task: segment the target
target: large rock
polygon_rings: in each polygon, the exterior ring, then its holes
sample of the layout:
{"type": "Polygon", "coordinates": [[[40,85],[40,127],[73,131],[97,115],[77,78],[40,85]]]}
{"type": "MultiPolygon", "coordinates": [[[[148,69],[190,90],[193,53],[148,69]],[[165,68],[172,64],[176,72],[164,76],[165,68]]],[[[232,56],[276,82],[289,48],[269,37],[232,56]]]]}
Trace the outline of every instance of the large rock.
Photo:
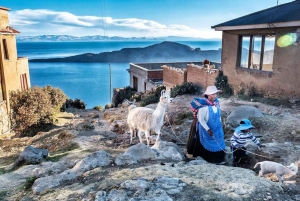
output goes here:
{"type": "Polygon", "coordinates": [[[170,142],[162,141],[158,141],[158,142],[154,144],[151,148],[157,152],[157,159],[170,159],[176,161],[181,161],[186,159],[186,157],[182,150],[174,143],[170,142]]]}
{"type": "Polygon", "coordinates": [[[25,151],[21,152],[19,156],[15,162],[12,167],[14,168],[15,167],[20,166],[24,164],[37,164],[41,162],[45,159],[48,158],[49,153],[48,150],[44,149],[35,148],[31,146],[27,146],[24,150],[25,151]]]}
{"type": "Polygon", "coordinates": [[[241,120],[246,118],[247,119],[251,117],[264,117],[264,116],[261,111],[257,108],[253,106],[243,105],[238,107],[234,108],[228,117],[227,118],[227,122],[225,122],[229,124],[233,127],[235,127],[239,126],[239,123],[241,120]]]}

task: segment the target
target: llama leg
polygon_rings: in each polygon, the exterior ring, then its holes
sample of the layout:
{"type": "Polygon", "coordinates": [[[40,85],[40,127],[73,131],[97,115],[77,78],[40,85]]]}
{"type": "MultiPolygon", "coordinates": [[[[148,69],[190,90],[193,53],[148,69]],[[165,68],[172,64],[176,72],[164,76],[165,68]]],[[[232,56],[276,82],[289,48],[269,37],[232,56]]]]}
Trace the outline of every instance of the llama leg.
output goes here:
{"type": "Polygon", "coordinates": [[[145,136],[147,141],[147,145],[149,148],[149,142],[150,132],[149,131],[145,131],[145,136]]]}
{"type": "Polygon", "coordinates": [[[141,144],[142,142],[143,144],[142,140],[141,131],[139,129],[138,134],[138,136],[141,144]]]}
{"type": "Polygon", "coordinates": [[[283,190],[282,186],[283,182],[283,177],[282,179],[281,175],[276,174],[276,175],[279,180],[279,187],[283,190]]]}
{"type": "Polygon", "coordinates": [[[157,134],[157,136],[155,144],[157,143],[160,137],[160,131],[158,131],[157,134]]]}
{"type": "Polygon", "coordinates": [[[130,127],[130,146],[132,143],[133,135],[133,131],[130,127]]]}

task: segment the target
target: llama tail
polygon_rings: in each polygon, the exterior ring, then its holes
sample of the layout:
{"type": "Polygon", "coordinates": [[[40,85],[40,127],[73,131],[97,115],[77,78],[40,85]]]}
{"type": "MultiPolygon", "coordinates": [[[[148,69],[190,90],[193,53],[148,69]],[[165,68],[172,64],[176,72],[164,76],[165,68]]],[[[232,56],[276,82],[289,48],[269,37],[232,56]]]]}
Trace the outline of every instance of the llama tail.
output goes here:
{"type": "Polygon", "coordinates": [[[255,164],[254,169],[259,165],[261,165],[261,162],[259,162],[255,164]]]}

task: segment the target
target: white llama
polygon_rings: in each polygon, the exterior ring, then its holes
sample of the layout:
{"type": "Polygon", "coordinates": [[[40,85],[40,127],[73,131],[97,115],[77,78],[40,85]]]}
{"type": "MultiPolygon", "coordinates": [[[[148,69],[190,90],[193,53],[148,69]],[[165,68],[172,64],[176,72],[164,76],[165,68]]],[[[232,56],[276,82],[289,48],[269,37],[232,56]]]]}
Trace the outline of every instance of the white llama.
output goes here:
{"type": "Polygon", "coordinates": [[[270,173],[275,173],[279,181],[279,186],[282,190],[283,179],[282,176],[286,174],[290,174],[295,175],[298,173],[298,162],[294,163],[290,163],[292,164],[288,166],[283,166],[282,164],[270,161],[261,161],[263,162],[259,162],[253,167],[256,168],[259,164],[261,169],[259,172],[259,176],[261,177],[265,174],[270,173]]]}
{"type": "Polygon", "coordinates": [[[131,137],[130,144],[132,144],[132,139],[134,131],[138,130],[138,134],[140,142],[141,144],[142,142],[142,132],[144,132],[146,137],[147,143],[148,148],[149,144],[150,130],[155,132],[158,135],[156,139],[156,143],[159,139],[160,135],[160,131],[163,124],[165,111],[167,106],[172,100],[170,97],[169,91],[165,93],[165,90],[162,90],[161,93],[160,101],[158,104],[156,109],[154,110],[150,108],[141,107],[137,107],[130,110],[128,115],[127,122],[129,126],[131,137]]]}

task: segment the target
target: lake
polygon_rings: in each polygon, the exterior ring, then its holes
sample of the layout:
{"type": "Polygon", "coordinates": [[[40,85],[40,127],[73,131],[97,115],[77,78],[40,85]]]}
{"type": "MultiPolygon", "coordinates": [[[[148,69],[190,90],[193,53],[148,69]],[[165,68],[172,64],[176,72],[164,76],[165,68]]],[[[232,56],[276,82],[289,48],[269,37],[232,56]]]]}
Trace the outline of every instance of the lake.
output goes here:
{"type": "MultiPolygon", "coordinates": [[[[87,53],[97,53],[115,51],[125,48],[145,47],[162,42],[163,41],[110,41],[106,42],[17,42],[18,56],[21,57],[29,57],[29,66],[31,86],[36,86],[43,87],[49,85],[62,89],[67,96],[73,100],[77,98],[85,102],[87,108],[92,108],[95,106],[100,106],[104,107],[107,103],[110,103],[110,82],[111,84],[111,89],[129,86],[129,73],[125,70],[129,68],[129,63],[101,63],[87,63],[41,62],[30,62],[30,59],[43,58],[52,58],[63,57],[87,53]]],[[[176,41],[176,42],[187,45],[193,48],[199,47],[203,50],[214,50],[221,48],[221,41],[176,41]]]]}

